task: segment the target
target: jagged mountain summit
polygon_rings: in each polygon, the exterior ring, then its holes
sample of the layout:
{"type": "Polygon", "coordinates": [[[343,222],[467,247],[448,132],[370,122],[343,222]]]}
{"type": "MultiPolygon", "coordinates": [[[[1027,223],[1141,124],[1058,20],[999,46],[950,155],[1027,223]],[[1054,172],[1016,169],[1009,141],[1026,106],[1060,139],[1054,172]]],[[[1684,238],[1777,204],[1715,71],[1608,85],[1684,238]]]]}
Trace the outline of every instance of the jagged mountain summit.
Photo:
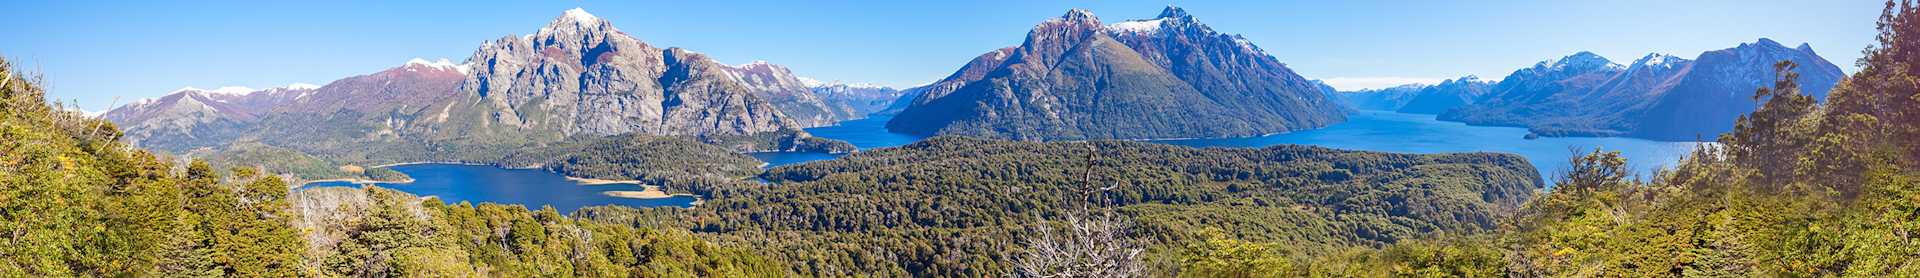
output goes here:
{"type": "Polygon", "coordinates": [[[789,71],[772,64],[757,67],[779,71],[774,87],[758,80],[752,67],[733,67],[686,49],[656,47],[622,32],[610,22],[579,9],[567,11],[530,35],[507,35],[480,45],[464,62],[418,59],[375,73],[344,78],[322,86],[293,86],[243,94],[183,91],[149,102],[119,107],[107,113],[130,133],[129,141],[146,147],[184,154],[210,147],[214,152],[240,141],[352,161],[482,160],[519,147],[538,146],[582,136],[602,136],[633,133],[698,137],[747,151],[792,150],[818,143],[799,128],[806,127],[781,111],[773,99],[815,99],[813,88],[800,85],[789,71]]]}
{"type": "Polygon", "coordinates": [[[1705,52],[1692,60],[1664,54],[1649,54],[1624,67],[1586,51],[1518,70],[1493,86],[1492,91],[1470,104],[1442,113],[1439,119],[1477,124],[1527,127],[1535,133],[1548,136],[1629,136],[1660,140],[1683,140],[1710,139],[1731,129],[1735,118],[1755,109],[1751,96],[1756,89],[1770,86],[1775,78],[1774,63],[1785,60],[1796,62],[1803,92],[1821,99],[1844,75],[1839,68],[1818,55],[1807,44],[1791,49],[1770,39],[1763,39],[1726,49],[1705,52]]]}
{"type": "Polygon", "coordinates": [[[462,123],[457,128],[469,132],[503,134],[535,130],[552,131],[563,136],[577,134],[608,135],[633,132],[674,135],[739,135],[795,129],[799,127],[736,77],[731,67],[719,63],[702,54],[678,48],[658,48],[621,32],[609,22],[574,8],[530,36],[506,36],[483,45],[467,60],[476,67],[460,87],[473,102],[456,103],[452,110],[466,110],[486,115],[482,121],[462,123]]]}
{"type": "Polygon", "coordinates": [[[922,88],[912,103],[888,123],[889,130],[918,134],[960,134],[1032,140],[1125,139],[1252,136],[1321,127],[1345,120],[1344,110],[1317,87],[1241,36],[1218,33],[1177,7],[1168,7],[1157,18],[1106,25],[1087,10],[1077,9],[1034,26],[1021,46],[999,49],[980,55],[946,78],[922,88]]]}
{"type": "Polygon", "coordinates": [[[897,90],[888,87],[861,83],[825,82],[796,75],[786,67],[761,61],[757,61],[728,68],[736,77],[758,95],[765,97],[783,113],[802,127],[814,127],[832,125],[842,121],[866,118],[870,114],[877,112],[900,96],[897,90]]]}

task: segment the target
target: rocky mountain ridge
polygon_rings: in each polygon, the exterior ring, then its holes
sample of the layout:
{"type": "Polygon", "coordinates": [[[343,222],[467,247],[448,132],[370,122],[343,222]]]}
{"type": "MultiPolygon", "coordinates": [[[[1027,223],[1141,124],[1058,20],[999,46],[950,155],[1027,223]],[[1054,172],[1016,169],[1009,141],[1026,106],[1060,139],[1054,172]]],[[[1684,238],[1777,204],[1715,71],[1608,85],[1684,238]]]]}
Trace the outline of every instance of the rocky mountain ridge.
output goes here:
{"type": "Polygon", "coordinates": [[[947,78],[923,87],[913,101],[887,124],[892,131],[921,134],[961,134],[1031,140],[1126,139],[1251,136],[1320,127],[1345,120],[1342,109],[1309,80],[1298,75],[1243,37],[1216,32],[1177,7],[1167,7],[1156,19],[1129,21],[1107,26],[1087,10],[1077,9],[1035,25],[1020,46],[995,50],[976,57],[947,78]]]}
{"type": "Polygon", "coordinates": [[[1839,68],[1819,56],[1807,44],[1791,49],[1770,39],[1763,38],[1751,43],[1744,43],[1732,48],[1705,52],[1692,60],[1656,53],[1641,57],[1629,65],[1619,65],[1589,52],[1583,52],[1518,70],[1493,86],[1491,91],[1471,104],[1441,113],[1439,119],[1473,124],[1527,127],[1537,134],[1549,136],[1628,136],[1651,139],[1681,141],[1712,138],[1732,128],[1733,119],[1754,109],[1753,92],[1775,81],[1774,63],[1785,60],[1796,62],[1803,91],[1820,99],[1844,76],[1839,68]]]}
{"type": "Polygon", "coordinates": [[[176,153],[217,153],[238,142],[287,149],[349,163],[420,161],[468,161],[495,158],[517,148],[544,145],[572,138],[630,134],[690,136],[743,151],[773,151],[807,149],[842,151],[849,149],[809,136],[795,120],[779,109],[775,99],[813,99],[813,88],[802,86],[786,69],[768,64],[757,67],[779,70],[774,83],[758,82],[751,68],[723,65],[703,54],[678,48],[658,48],[632,37],[606,21],[576,8],[564,13],[531,35],[509,35],[484,43],[464,62],[416,60],[371,74],[342,78],[326,85],[266,90],[249,94],[181,91],[150,102],[119,107],[106,114],[131,134],[127,140],[146,147],[176,153]]]}

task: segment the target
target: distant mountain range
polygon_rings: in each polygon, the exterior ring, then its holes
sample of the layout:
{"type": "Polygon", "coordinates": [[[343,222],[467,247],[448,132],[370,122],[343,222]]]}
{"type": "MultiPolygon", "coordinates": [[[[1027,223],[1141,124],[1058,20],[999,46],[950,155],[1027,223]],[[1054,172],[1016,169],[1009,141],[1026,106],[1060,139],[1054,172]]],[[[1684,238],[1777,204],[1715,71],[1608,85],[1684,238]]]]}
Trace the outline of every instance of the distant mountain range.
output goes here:
{"type": "Polygon", "coordinates": [[[1028,140],[1123,139],[1250,136],[1316,128],[1344,121],[1344,109],[1314,85],[1241,36],[1218,33],[1178,8],[1169,7],[1154,19],[1128,21],[1106,25],[1088,11],[1076,9],[1035,26],[1021,45],[987,52],[968,62],[953,74],[918,91],[918,96],[886,125],[892,131],[917,134],[960,134],[1028,140]]]}
{"type": "Polygon", "coordinates": [[[1359,109],[1395,111],[1403,113],[1430,114],[1438,114],[1462,106],[1473,103],[1488,92],[1494,83],[1480,79],[1476,76],[1467,76],[1459,78],[1446,80],[1436,84],[1410,84],[1387,88],[1338,93],[1338,98],[1348,105],[1359,109]]]}
{"type": "MultiPolygon", "coordinates": [[[[159,98],[119,107],[104,114],[127,131],[126,140],[145,147],[179,153],[214,151],[242,140],[347,161],[469,160],[496,157],[519,147],[543,145],[576,136],[601,136],[631,133],[698,137],[745,151],[796,150],[834,145],[808,136],[801,128],[860,118],[882,108],[900,93],[892,88],[808,82],[781,66],[760,62],[735,67],[721,64],[700,53],[678,48],[659,48],[629,36],[606,21],[577,9],[568,11],[531,35],[503,37],[483,44],[464,63],[418,60],[372,74],[343,78],[323,86],[296,86],[253,91],[237,89],[208,90],[184,89],[159,98]]],[[[843,151],[846,147],[823,147],[843,151]]]]}
{"type": "Polygon", "coordinates": [[[843,121],[863,118],[882,109],[900,96],[899,91],[889,87],[867,84],[828,83],[795,75],[787,68],[762,61],[731,67],[734,74],[755,93],[768,98],[784,114],[802,127],[828,126],[843,121]]]}
{"type": "Polygon", "coordinates": [[[1806,43],[1793,49],[1764,38],[1734,47],[1702,53],[1694,60],[1658,53],[1646,55],[1627,65],[1617,64],[1594,53],[1581,52],[1514,71],[1500,82],[1485,82],[1469,76],[1432,85],[1415,84],[1389,88],[1339,93],[1342,101],[1355,108],[1438,115],[1438,119],[1472,124],[1525,127],[1542,136],[1626,136],[1659,140],[1683,141],[1709,139],[1732,129],[1735,117],[1755,110],[1754,90],[1771,85],[1775,78],[1774,63],[1788,59],[1798,64],[1799,82],[1803,91],[1820,99],[1845,75],[1838,67],[1817,55],[1806,43]]]}
{"type": "Polygon", "coordinates": [[[650,45],[579,9],[569,10],[532,34],[502,37],[485,43],[463,62],[416,60],[374,73],[340,79],[322,86],[300,84],[261,90],[234,87],[214,89],[187,88],[103,113],[125,131],[125,140],[147,148],[192,155],[215,155],[237,146],[303,154],[330,161],[361,163],[424,160],[483,160],[574,138],[629,134],[688,136],[743,151],[850,150],[845,144],[814,138],[801,129],[883,114],[895,115],[886,125],[892,131],[925,135],[952,134],[1031,140],[1133,139],[1252,136],[1316,128],[1344,121],[1347,107],[1438,115],[1438,119],[1482,125],[1519,126],[1544,136],[1628,136],[1664,140],[1709,138],[1730,129],[1734,118],[1755,108],[1750,93],[1773,80],[1773,62],[1783,60],[1797,61],[1804,91],[1822,98],[1843,74],[1805,44],[1793,49],[1767,39],[1702,54],[1695,60],[1654,53],[1623,66],[1586,51],[1517,70],[1496,83],[1469,76],[1434,83],[1346,93],[1302,77],[1241,36],[1218,33],[1179,8],[1169,7],[1153,19],[1104,24],[1090,12],[1077,9],[1034,26],[1021,45],[997,49],[978,56],[941,80],[909,89],[813,80],[766,61],[730,66],[693,51],[650,45]]]}

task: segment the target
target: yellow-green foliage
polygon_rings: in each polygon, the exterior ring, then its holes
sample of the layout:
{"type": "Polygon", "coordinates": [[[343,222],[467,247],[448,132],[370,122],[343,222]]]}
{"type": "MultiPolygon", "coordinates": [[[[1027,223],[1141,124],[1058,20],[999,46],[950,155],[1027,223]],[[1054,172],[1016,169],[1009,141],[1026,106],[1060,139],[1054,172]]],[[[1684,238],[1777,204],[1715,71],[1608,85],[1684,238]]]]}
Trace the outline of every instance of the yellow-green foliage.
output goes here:
{"type": "Polygon", "coordinates": [[[666,231],[570,219],[549,208],[532,212],[520,206],[491,204],[444,204],[435,200],[421,201],[418,197],[387,189],[369,187],[362,190],[368,199],[365,209],[347,220],[345,238],[317,258],[324,273],[331,276],[520,277],[772,277],[785,275],[788,267],[744,251],[722,247],[702,241],[683,231],[666,231]]]}
{"type": "Polygon", "coordinates": [[[311,233],[292,226],[304,216],[291,209],[288,183],[250,167],[235,168],[225,175],[207,162],[195,161],[178,168],[150,153],[116,142],[119,133],[112,124],[47,105],[41,89],[0,62],[0,142],[0,277],[310,277],[314,276],[495,277],[702,277],[781,276],[788,267],[751,254],[702,241],[685,232],[667,232],[616,225],[574,221],[549,209],[533,212],[517,206],[419,204],[419,198],[388,190],[369,189],[366,209],[346,223],[326,223],[344,228],[344,238],[327,250],[307,250],[311,233]]]}
{"type": "MultiPolygon", "coordinates": [[[[1920,65],[1920,8],[1905,0],[1889,1],[1880,22],[1879,45],[1869,48],[1861,62],[1862,70],[1835,87],[1825,105],[1799,93],[1790,62],[1779,63],[1779,82],[1753,93],[1761,108],[1739,120],[1734,131],[1720,137],[1718,145],[1701,147],[1675,167],[1644,181],[1629,180],[1622,174],[1626,162],[1615,153],[1597,151],[1571,160],[1573,168],[1556,179],[1557,187],[1535,199],[1498,232],[1497,240],[1469,246],[1495,246],[1494,250],[1419,248],[1420,242],[1402,242],[1380,249],[1358,251],[1362,258],[1399,258],[1389,260],[1355,259],[1333,261],[1295,258],[1294,263],[1308,262],[1313,272],[1331,268],[1342,276],[1430,276],[1681,277],[1920,277],[1920,139],[1920,65]],[[1425,262],[1426,267],[1409,268],[1406,262],[1425,262]]],[[[1186,262],[1239,261],[1238,267],[1254,266],[1243,252],[1193,252],[1186,262]]],[[[1217,264],[1189,264],[1187,272],[1217,273],[1217,264]]],[[[1214,243],[1210,250],[1248,250],[1214,243]]]]}
{"type": "Polygon", "coordinates": [[[119,134],[111,124],[48,105],[35,79],[30,81],[0,60],[0,126],[0,239],[0,276],[172,276],[239,275],[259,277],[296,277],[313,273],[299,262],[300,241],[298,233],[290,228],[285,182],[242,169],[225,178],[207,164],[196,162],[178,174],[172,165],[146,152],[115,142],[119,134]]]}

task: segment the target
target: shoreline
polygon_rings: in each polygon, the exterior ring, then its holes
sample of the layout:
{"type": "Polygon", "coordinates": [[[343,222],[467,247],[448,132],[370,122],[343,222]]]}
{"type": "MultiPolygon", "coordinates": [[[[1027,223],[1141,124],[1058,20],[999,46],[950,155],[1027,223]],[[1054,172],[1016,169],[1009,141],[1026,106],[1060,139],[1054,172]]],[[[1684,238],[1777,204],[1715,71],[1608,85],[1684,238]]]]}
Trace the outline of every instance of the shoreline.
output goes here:
{"type": "Polygon", "coordinates": [[[361,178],[336,178],[328,179],[308,180],[299,182],[297,186],[304,186],[312,183],[327,182],[345,182],[353,184],[366,184],[387,183],[391,184],[406,183],[411,183],[416,181],[413,178],[409,177],[399,181],[389,181],[373,180],[361,178]]]}
{"type": "Polygon", "coordinates": [[[653,187],[642,184],[644,182],[637,180],[617,180],[593,178],[586,178],[569,176],[565,176],[564,179],[584,185],[598,185],[621,184],[628,184],[641,185],[644,187],[653,187]]]}
{"type": "Polygon", "coordinates": [[[696,202],[698,196],[691,194],[666,194],[665,190],[660,190],[660,186],[643,186],[639,192],[634,192],[634,190],[614,190],[614,192],[601,192],[601,196],[622,197],[628,197],[628,199],[666,199],[666,197],[676,197],[680,196],[695,197],[696,202]]]}
{"type": "MultiPolygon", "coordinates": [[[[682,193],[669,194],[656,185],[647,185],[641,180],[623,180],[562,176],[567,180],[583,186],[628,184],[640,186],[641,190],[626,190],[604,191],[600,194],[617,198],[650,200],[671,198],[684,196],[696,198],[693,202],[689,204],[689,208],[703,203],[704,199],[697,195],[682,193]]],[[[402,181],[380,181],[361,178],[341,178],[312,180],[301,182],[296,187],[306,186],[313,183],[324,182],[346,182],[357,185],[368,185],[410,183],[416,181],[410,176],[402,181]]],[[[538,167],[530,168],[516,168],[495,164],[470,163],[466,162],[449,162],[420,161],[414,162],[391,163],[374,166],[369,168],[383,168],[397,166],[423,164],[443,164],[498,167],[504,169],[539,169],[538,167]]]]}
{"type": "Polygon", "coordinates": [[[486,166],[491,166],[495,164],[472,163],[468,162],[446,161],[447,162],[437,161],[417,161],[413,162],[404,162],[392,163],[370,166],[367,168],[386,168],[390,167],[420,164],[448,164],[463,165],[486,166]]]}
{"type": "Polygon", "coordinates": [[[632,190],[624,190],[604,191],[600,193],[603,195],[619,198],[651,200],[649,199],[663,199],[683,196],[696,198],[692,205],[698,205],[704,200],[697,195],[684,193],[674,194],[670,194],[661,189],[659,186],[651,185],[645,185],[642,181],[634,180],[618,180],[591,178],[587,178],[567,176],[566,179],[577,183],[584,186],[626,184],[641,186],[641,190],[636,191],[632,190]]]}
{"type": "Polygon", "coordinates": [[[696,198],[693,205],[699,204],[703,199],[691,194],[669,194],[662,190],[657,186],[643,186],[642,190],[638,191],[605,191],[600,194],[618,198],[639,199],[662,199],[683,196],[692,197],[696,198]]]}

